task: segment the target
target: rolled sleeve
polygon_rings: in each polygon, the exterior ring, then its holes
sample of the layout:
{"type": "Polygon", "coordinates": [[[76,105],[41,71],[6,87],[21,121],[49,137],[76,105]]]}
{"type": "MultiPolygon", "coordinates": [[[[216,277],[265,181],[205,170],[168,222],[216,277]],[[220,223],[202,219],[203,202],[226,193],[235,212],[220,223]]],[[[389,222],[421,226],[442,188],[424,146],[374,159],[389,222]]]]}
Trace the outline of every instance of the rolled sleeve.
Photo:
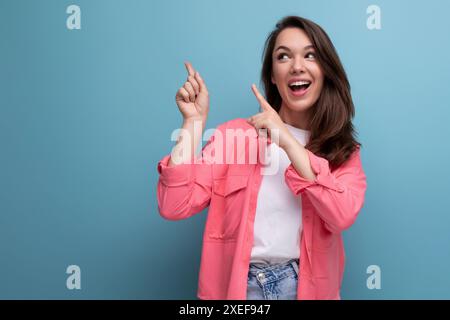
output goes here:
{"type": "Polygon", "coordinates": [[[171,156],[170,154],[165,156],[158,162],[157,169],[160,175],[160,180],[164,185],[172,187],[173,186],[181,186],[189,184],[194,177],[195,165],[191,164],[179,164],[172,166],[168,165],[171,156]]]}
{"type": "Polygon", "coordinates": [[[328,161],[326,159],[316,156],[308,150],[309,158],[311,162],[311,166],[316,176],[315,181],[310,181],[300,176],[291,163],[285,172],[286,182],[293,193],[296,194],[305,193],[316,212],[325,223],[325,225],[332,233],[339,233],[348,228],[353,224],[364,203],[365,193],[367,186],[366,177],[362,167],[359,150],[355,151],[345,163],[331,173],[328,161]]]}
{"type": "Polygon", "coordinates": [[[328,188],[339,192],[343,192],[344,190],[342,186],[334,177],[331,173],[329,163],[327,159],[317,156],[307,149],[306,149],[310,162],[311,167],[316,177],[314,181],[306,179],[299,174],[294,167],[292,163],[286,168],[285,173],[285,180],[287,184],[293,193],[297,195],[304,192],[306,188],[307,188],[313,185],[321,185],[328,188]]]}

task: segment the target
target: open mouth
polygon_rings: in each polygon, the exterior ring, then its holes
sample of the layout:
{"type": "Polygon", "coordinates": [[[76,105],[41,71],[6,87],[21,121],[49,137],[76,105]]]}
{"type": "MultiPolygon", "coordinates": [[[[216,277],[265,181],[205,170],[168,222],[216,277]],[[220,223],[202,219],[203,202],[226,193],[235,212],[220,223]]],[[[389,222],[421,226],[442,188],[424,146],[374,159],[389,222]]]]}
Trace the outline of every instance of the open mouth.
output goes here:
{"type": "Polygon", "coordinates": [[[307,81],[297,81],[299,82],[295,82],[289,85],[290,90],[294,92],[301,93],[299,92],[304,92],[308,89],[311,84],[311,82],[307,81]]]}

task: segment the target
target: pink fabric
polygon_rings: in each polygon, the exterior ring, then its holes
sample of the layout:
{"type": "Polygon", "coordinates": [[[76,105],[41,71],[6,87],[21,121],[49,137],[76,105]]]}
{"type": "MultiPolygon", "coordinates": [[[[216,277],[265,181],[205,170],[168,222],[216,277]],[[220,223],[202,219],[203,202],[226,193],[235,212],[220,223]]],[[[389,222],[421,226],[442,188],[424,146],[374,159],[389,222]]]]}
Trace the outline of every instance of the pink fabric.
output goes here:
{"type": "MultiPolygon", "coordinates": [[[[253,227],[255,218],[257,194],[262,180],[260,161],[253,163],[249,160],[244,164],[219,164],[206,160],[193,164],[179,164],[168,168],[169,154],[160,159],[157,169],[160,175],[157,187],[157,198],[160,215],[169,220],[178,220],[187,218],[209,207],[203,238],[202,256],[200,265],[198,295],[200,299],[225,299],[246,300],[247,278],[253,241],[253,227]]],[[[302,194],[302,215],[303,231],[300,236],[301,253],[297,299],[340,299],[340,289],[344,270],[345,254],[341,232],[352,225],[363,205],[367,185],[358,148],[345,163],[331,173],[327,159],[317,156],[308,150],[311,166],[316,175],[316,181],[309,181],[301,177],[290,163],[285,172],[285,181],[294,194],[302,194]]],[[[222,144],[224,154],[247,152],[253,143],[262,139],[245,119],[238,118],[221,124],[203,149],[203,154],[220,151],[215,141],[218,130],[226,137],[225,129],[252,128],[250,136],[245,141],[245,148],[237,144],[234,150],[225,150],[226,138],[222,144]]]]}

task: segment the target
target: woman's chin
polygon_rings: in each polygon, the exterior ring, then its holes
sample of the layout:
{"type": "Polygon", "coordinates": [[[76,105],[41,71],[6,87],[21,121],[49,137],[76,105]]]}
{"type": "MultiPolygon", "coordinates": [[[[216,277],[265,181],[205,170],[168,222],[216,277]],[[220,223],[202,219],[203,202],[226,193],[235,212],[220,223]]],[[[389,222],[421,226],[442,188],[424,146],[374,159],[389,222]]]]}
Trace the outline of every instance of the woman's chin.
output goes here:
{"type": "Polygon", "coordinates": [[[298,100],[293,100],[288,98],[288,99],[282,101],[285,102],[286,102],[285,105],[288,109],[293,111],[300,112],[304,112],[310,108],[312,104],[309,101],[309,99],[305,101],[305,100],[300,101],[298,100]]]}

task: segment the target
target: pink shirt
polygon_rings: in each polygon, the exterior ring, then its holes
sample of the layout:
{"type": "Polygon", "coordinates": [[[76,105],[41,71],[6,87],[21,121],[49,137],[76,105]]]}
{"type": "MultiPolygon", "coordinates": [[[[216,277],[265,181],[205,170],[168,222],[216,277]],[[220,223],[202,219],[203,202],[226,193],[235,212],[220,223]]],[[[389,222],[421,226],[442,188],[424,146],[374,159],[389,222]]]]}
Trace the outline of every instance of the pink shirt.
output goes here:
{"type": "MultiPolygon", "coordinates": [[[[253,231],[258,193],[262,179],[262,164],[258,161],[251,161],[247,156],[244,164],[213,163],[208,157],[198,163],[168,166],[170,154],[160,160],[157,168],[160,175],[157,187],[157,198],[160,215],[169,220],[178,220],[187,218],[209,207],[203,238],[202,256],[200,265],[198,295],[199,299],[223,299],[246,300],[247,278],[253,241],[253,231]]],[[[344,270],[345,256],[341,232],[352,225],[363,205],[366,188],[366,177],[362,168],[359,149],[357,149],[343,165],[331,172],[327,159],[315,155],[307,149],[312,169],[316,175],[315,181],[309,181],[300,176],[291,164],[286,169],[284,173],[286,183],[295,196],[301,193],[302,205],[301,211],[303,229],[300,242],[301,255],[297,293],[297,299],[340,299],[340,289],[344,270]]],[[[216,154],[219,147],[224,155],[229,155],[234,151],[235,156],[249,153],[249,149],[263,139],[245,119],[239,118],[221,124],[203,149],[204,154],[216,154]],[[232,150],[226,149],[229,141],[226,137],[226,129],[237,130],[243,133],[248,129],[244,144],[235,143],[232,150]],[[218,134],[224,139],[217,139],[218,134]]],[[[269,138],[266,143],[272,143],[269,138]]]]}

